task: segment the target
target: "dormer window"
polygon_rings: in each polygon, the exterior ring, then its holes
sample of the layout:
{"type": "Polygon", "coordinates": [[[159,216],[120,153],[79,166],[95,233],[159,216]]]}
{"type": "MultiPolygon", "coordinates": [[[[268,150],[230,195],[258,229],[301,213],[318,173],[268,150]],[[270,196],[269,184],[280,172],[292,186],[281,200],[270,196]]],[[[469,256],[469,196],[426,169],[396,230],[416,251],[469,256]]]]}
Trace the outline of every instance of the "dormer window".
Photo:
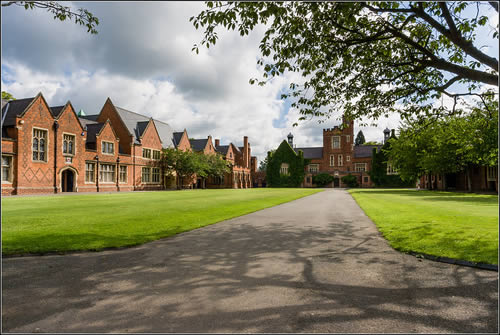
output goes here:
{"type": "Polygon", "coordinates": [[[107,154],[114,154],[114,143],[110,142],[102,141],[101,145],[102,147],[102,153],[107,154]]]}

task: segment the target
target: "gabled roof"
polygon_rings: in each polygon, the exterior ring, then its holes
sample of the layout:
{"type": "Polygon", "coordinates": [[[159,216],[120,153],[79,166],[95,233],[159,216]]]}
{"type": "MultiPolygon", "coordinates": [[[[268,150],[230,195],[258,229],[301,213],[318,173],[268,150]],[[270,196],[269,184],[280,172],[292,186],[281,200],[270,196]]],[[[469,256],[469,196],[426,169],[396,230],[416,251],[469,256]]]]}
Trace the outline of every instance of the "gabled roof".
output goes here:
{"type": "Polygon", "coordinates": [[[185,132],[173,132],[173,143],[176,148],[180,143],[181,140],[184,133],[185,132]]]}
{"type": "Polygon", "coordinates": [[[299,150],[303,151],[304,157],[306,159],[319,159],[323,157],[323,147],[308,147],[304,148],[294,148],[294,150],[297,154],[299,151],[299,150]]]}
{"type": "Polygon", "coordinates": [[[95,123],[91,124],[87,124],[87,138],[86,142],[93,143],[97,142],[96,141],[96,135],[100,133],[101,129],[104,127],[105,123],[95,123]]]}
{"type": "Polygon", "coordinates": [[[377,152],[379,151],[382,146],[383,145],[360,145],[358,146],[354,146],[354,157],[359,158],[360,158],[372,157],[372,154],[373,148],[377,148],[377,152]]]}
{"type": "Polygon", "coordinates": [[[87,125],[92,124],[97,124],[98,122],[90,120],[85,118],[79,117],[79,120],[83,127],[85,128],[87,125]]]}
{"type": "Polygon", "coordinates": [[[7,104],[3,105],[2,110],[2,126],[15,126],[16,115],[22,115],[25,110],[32,102],[36,97],[14,100],[9,101],[7,104]]]}
{"type": "Polygon", "coordinates": [[[204,139],[190,139],[190,143],[193,150],[196,151],[203,151],[205,148],[207,144],[208,138],[204,139]]]}
{"type": "MultiPolygon", "coordinates": [[[[127,110],[120,107],[115,106],[115,108],[130,134],[135,135],[135,143],[140,144],[139,140],[144,130],[144,122],[149,122],[150,118],[146,116],[133,112],[127,110]]],[[[169,147],[173,147],[172,137],[173,131],[168,124],[158,120],[153,119],[156,129],[159,135],[161,141],[164,148],[169,147]]]]}
{"type": "Polygon", "coordinates": [[[216,151],[224,155],[227,155],[228,150],[229,150],[230,145],[222,145],[215,147],[216,151]]]}
{"type": "Polygon", "coordinates": [[[50,107],[49,109],[54,118],[57,118],[62,111],[64,109],[65,105],[60,106],[50,107]]]}

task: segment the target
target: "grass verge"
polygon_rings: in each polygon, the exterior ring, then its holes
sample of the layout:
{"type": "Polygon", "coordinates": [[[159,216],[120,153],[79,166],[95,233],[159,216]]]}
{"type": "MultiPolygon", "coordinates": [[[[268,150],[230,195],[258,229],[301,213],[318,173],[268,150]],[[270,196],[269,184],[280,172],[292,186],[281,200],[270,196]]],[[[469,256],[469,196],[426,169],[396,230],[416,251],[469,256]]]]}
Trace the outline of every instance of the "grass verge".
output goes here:
{"type": "Polygon", "coordinates": [[[241,190],[234,189],[123,193],[109,194],[92,194],[64,196],[8,197],[2,199],[2,255],[88,250],[100,250],[105,248],[131,246],[166,237],[260,210],[316,193],[321,190],[303,189],[277,189],[266,188],[241,190]]]}
{"type": "Polygon", "coordinates": [[[364,211],[372,220],[393,248],[405,252],[418,252],[435,256],[464,260],[479,263],[498,264],[498,241],[499,237],[498,222],[498,195],[485,195],[444,192],[391,189],[350,189],[350,193],[364,211]]]}

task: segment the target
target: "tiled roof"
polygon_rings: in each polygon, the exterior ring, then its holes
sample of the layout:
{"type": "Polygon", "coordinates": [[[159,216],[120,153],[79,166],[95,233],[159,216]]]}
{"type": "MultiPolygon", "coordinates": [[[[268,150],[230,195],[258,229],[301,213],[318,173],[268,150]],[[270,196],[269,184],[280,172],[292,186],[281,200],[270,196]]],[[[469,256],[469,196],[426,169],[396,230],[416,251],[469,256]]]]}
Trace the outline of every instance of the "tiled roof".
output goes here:
{"type": "Polygon", "coordinates": [[[306,159],[319,159],[323,157],[323,147],[308,147],[304,148],[294,148],[294,150],[297,154],[299,150],[303,151],[305,160],[306,159]]]}
{"type": "Polygon", "coordinates": [[[175,147],[177,147],[179,144],[181,140],[182,136],[184,132],[173,132],[172,140],[175,147]]]}
{"type": "Polygon", "coordinates": [[[216,151],[224,155],[226,155],[229,149],[229,145],[221,145],[216,147],[216,151]]]}
{"type": "Polygon", "coordinates": [[[383,145],[360,145],[354,147],[354,157],[359,158],[373,157],[372,156],[372,152],[373,148],[377,148],[377,151],[379,151],[382,146],[383,145]]]}
{"type": "Polygon", "coordinates": [[[57,118],[63,109],[64,107],[64,105],[60,106],[50,107],[50,111],[52,115],[56,118],[57,118]]]}
{"type": "Polygon", "coordinates": [[[190,143],[193,150],[196,151],[202,151],[205,149],[208,139],[208,138],[206,139],[190,139],[190,143]]]}
{"type": "MultiPolygon", "coordinates": [[[[142,136],[141,128],[143,122],[148,122],[150,118],[146,116],[115,106],[116,110],[120,116],[128,130],[130,134],[136,135],[136,143],[139,143],[140,132],[142,136]]],[[[158,120],[154,119],[153,120],[159,135],[163,147],[165,148],[174,146],[172,139],[173,137],[173,131],[168,124],[158,120]]]]}
{"type": "Polygon", "coordinates": [[[95,143],[96,141],[96,136],[105,124],[106,123],[96,123],[92,124],[87,124],[87,138],[86,142],[91,143],[95,143]]]}
{"type": "Polygon", "coordinates": [[[2,107],[2,126],[14,126],[15,122],[16,116],[22,114],[35,97],[22,99],[14,100],[10,101],[2,107]]]}
{"type": "Polygon", "coordinates": [[[85,115],[79,116],[80,119],[84,119],[93,121],[97,122],[97,120],[99,116],[99,114],[94,114],[96,115],[85,115]]]}
{"type": "Polygon", "coordinates": [[[95,124],[99,122],[94,121],[81,117],[79,117],[79,120],[82,125],[84,128],[88,125],[91,124],[95,124]]]}

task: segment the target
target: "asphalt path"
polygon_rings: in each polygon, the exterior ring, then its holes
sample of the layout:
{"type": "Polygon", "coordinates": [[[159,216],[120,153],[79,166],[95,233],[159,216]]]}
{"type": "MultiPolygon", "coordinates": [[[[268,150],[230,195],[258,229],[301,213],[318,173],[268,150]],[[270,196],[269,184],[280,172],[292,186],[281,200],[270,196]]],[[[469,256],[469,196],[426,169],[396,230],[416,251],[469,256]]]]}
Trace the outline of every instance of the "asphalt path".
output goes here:
{"type": "Polygon", "coordinates": [[[498,272],[424,260],[393,250],[348,193],[343,190],[329,190],[311,196],[230,220],[129,249],[63,255],[9,258],[2,259],[2,332],[85,332],[266,333],[270,332],[375,333],[444,333],[496,332],[498,328],[498,272]]]}

